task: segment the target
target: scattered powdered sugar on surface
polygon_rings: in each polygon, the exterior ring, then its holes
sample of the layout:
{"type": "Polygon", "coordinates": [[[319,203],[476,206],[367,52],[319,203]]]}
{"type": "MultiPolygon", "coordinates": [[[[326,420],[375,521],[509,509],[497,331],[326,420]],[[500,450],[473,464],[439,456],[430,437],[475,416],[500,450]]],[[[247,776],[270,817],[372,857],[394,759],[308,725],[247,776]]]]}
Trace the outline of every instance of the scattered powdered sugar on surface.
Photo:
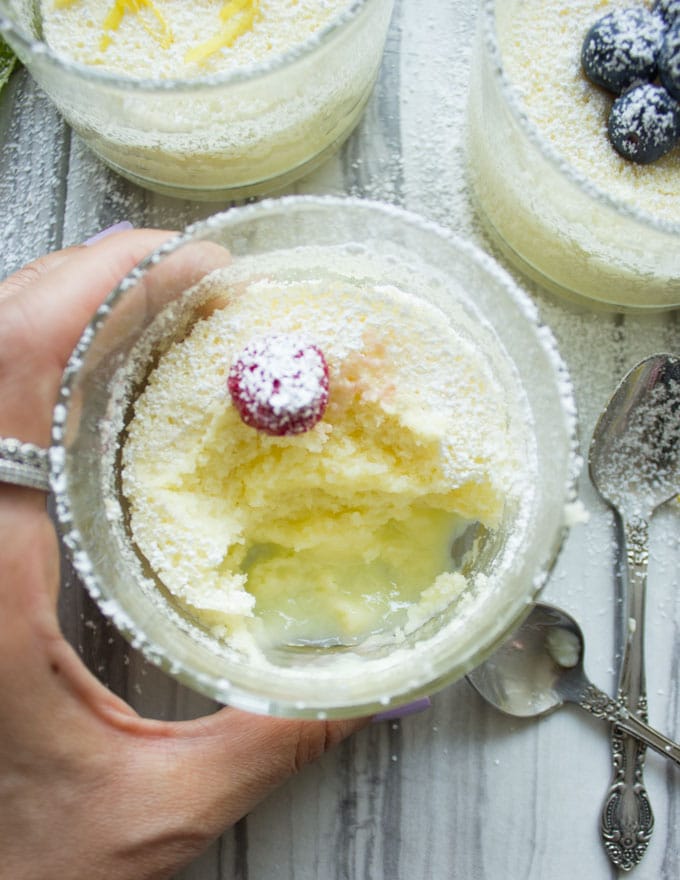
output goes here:
{"type": "Polygon", "coordinates": [[[26,263],[60,246],[61,220],[57,210],[60,205],[62,189],[65,185],[60,178],[64,154],[63,127],[53,106],[44,93],[35,86],[23,69],[19,67],[2,92],[3,112],[0,116],[0,136],[2,143],[0,154],[0,202],[3,206],[2,215],[3,247],[0,256],[0,277],[17,270],[26,263]]]}
{"type": "Polygon", "coordinates": [[[537,0],[520,3],[507,31],[502,37],[502,51],[507,74],[519,94],[529,116],[553,149],[580,173],[600,189],[638,209],[665,220],[679,221],[680,148],[676,147],[665,156],[649,165],[639,166],[619,156],[610,144],[607,134],[607,120],[613,99],[611,95],[588,82],[581,69],[581,48],[585,35],[592,24],[608,11],[630,5],[626,0],[607,0],[596,5],[592,0],[571,0],[568,4],[537,0]]]}
{"type": "MultiPolygon", "coordinates": [[[[467,186],[465,138],[467,98],[472,36],[475,25],[475,16],[462,13],[454,4],[444,3],[430,4],[426,12],[420,4],[402,3],[400,9],[403,44],[407,47],[412,41],[428,50],[419,52],[403,51],[400,60],[400,124],[402,132],[403,196],[408,207],[466,235],[476,223],[467,186]]],[[[373,180],[370,195],[398,202],[390,192],[382,193],[379,180],[373,180]]]]}

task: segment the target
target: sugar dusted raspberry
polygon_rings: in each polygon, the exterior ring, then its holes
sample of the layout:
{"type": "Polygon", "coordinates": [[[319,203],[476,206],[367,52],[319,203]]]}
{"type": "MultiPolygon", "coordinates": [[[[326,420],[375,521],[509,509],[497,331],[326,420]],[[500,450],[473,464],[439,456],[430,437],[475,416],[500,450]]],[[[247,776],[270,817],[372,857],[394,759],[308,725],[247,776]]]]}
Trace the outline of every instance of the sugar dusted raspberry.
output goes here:
{"type": "Polygon", "coordinates": [[[309,430],[322,418],[328,401],[328,367],[324,356],[319,347],[296,335],[282,334],[257,337],[251,340],[235,358],[229,371],[228,388],[232,400],[244,423],[265,433],[275,436],[298,434],[309,430]]]}

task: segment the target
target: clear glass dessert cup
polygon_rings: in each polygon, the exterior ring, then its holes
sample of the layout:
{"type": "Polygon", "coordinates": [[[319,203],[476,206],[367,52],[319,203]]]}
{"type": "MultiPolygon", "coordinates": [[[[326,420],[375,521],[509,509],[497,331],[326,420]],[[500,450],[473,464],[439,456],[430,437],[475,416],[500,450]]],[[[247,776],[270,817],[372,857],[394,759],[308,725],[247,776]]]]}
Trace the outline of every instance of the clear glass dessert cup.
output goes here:
{"type": "Polygon", "coordinates": [[[547,577],[563,539],[578,468],[574,403],[570,381],[549,330],[538,324],[535,306],[491,258],[444,230],[398,208],[355,199],[291,197],[236,208],[195,225],[145,260],[124,279],[93,317],[67,365],[54,415],[50,463],[56,513],[73,564],[96,601],[134,646],[179,680],[221,702],[254,712],[297,717],[343,717],[365,715],[431,693],[463,675],[485,658],[527,613],[547,577]],[[189,615],[160,584],[131,537],[126,503],[121,490],[121,449],[134,400],[158,357],[200,317],[187,292],[211,271],[229,264],[230,269],[244,265],[260,281],[265,264],[285,278],[317,277],[333,265],[333,278],[366,285],[395,285],[434,305],[476,344],[510,400],[521,398],[522,437],[526,430],[531,479],[523,482],[520,504],[509,506],[494,535],[472,534],[481,546],[472,563],[483,575],[482,582],[409,631],[346,645],[282,645],[272,650],[264,668],[218,638],[189,615]]]}
{"type": "MultiPolygon", "coordinates": [[[[468,165],[472,192],[488,233],[508,259],[541,286],[582,306],[611,311],[671,309],[680,306],[680,224],[655,217],[611,197],[564,160],[527,115],[517,91],[507,72],[502,51],[503,39],[522,0],[483,0],[479,13],[475,48],[473,52],[468,109],[468,165]]],[[[574,46],[576,58],[581,47],[574,46]]]]}
{"type": "Polygon", "coordinates": [[[166,195],[197,200],[238,199],[271,192],[310,172],[334,153],[358,123],[377,76],[394,0],[356,0],[336,19],[317,34],[272,60],[199,79],[145,80],[120,76],[58,56],[43,40],[39,10],[34,0],[0,0],[0,32],[70,125],[108,166],[133,182],[166,195]]]}

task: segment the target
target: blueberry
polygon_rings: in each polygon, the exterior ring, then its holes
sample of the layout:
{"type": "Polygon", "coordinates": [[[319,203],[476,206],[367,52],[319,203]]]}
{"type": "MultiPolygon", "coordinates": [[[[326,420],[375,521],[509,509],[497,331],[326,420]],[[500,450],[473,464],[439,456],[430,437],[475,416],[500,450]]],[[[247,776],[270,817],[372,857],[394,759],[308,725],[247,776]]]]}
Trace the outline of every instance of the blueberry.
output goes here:
{"type": "Polygon", "coordinates": [[[659,76],[662,83],[674,99],[680,100],[680,17],[668,30],[664,39],[658,61],[659,76]]]}
{"type": "Polygon", "coordinates": [[[656,0],[652,11],[660,15],[667,25],[672,24],[680,15],[680,0],[656,0]]]}
{"type": "Polygon", "coordinates": [[[629,90],[615,100],[609,117],[608,128],[610,140],[615,149],[625,158],[640,164],[647,164],[658,159],[672,149],[680,134],[680,106],[662,86],[651,84],[641,84],[629,90]]]}
{"type": "Polygon", "coordinates": [[[656,76],[657,60],[665,30],[665,25],[661,18],[644,7],[631,7],[612,11],[595,22],[587,33],[582,46],[581,59],[585,74],[594,83],[616,94],[620,93],[637,82],[653,80],[656,76]]]}

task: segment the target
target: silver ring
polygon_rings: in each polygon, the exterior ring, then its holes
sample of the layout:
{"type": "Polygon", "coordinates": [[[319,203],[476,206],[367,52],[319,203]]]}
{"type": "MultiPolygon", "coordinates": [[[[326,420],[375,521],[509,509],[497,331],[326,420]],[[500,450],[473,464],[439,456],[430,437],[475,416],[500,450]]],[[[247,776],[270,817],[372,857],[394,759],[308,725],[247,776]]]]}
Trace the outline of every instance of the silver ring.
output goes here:
{"type": "Polygon", "coordinates": [[[48,454],[46,450],[33,444],[23,442],[13,438],[0,438],[0,482],[46,491],[50,491],[48,454]]]}

